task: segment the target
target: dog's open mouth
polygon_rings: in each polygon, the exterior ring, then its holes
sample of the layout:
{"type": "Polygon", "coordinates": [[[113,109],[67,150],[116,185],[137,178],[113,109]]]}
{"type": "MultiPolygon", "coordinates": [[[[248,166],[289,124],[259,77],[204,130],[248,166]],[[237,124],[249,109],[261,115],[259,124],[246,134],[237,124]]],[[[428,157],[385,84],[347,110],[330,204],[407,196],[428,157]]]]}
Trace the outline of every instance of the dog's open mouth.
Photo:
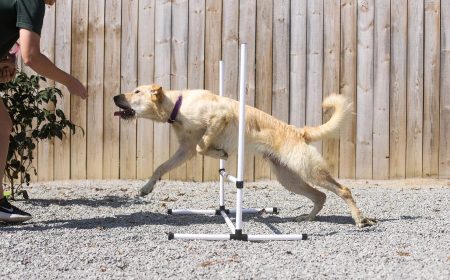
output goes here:
{"type": "Polygon", "coordinates": [[[118,116],[124,119],[126,119],[133,118],[135,115],[135,111],[133,109],[120,106],[119,107],[121,110],[114,112],[114,116],[118,116]]]}

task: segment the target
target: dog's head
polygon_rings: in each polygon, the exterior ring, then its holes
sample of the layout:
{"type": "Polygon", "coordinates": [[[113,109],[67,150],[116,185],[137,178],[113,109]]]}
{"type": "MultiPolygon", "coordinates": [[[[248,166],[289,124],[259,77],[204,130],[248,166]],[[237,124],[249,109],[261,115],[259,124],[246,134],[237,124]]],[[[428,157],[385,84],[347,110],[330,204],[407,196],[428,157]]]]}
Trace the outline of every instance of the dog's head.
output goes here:
{"type": "Polygon", "coordinates": [[[137,117],[147,118],[155,120],[159,119],[161,108],[160,104],[161,104],[164,98],[164,93],[162,87],[158,85],[154,84],[149,86],[141,86],[137,88],[131,92],[126,93],[117,95],[113,98],[115,105],[119,107],[121,110],[114,113],[115,116],[119,116],[124,119],[129,119],[137,117]]]}

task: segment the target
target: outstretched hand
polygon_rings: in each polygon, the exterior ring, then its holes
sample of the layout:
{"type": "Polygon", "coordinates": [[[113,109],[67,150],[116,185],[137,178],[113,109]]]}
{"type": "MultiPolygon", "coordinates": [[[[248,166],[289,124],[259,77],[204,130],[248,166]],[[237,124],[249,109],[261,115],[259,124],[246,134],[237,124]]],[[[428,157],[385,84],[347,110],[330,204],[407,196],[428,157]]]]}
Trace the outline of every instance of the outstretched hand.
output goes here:
{"type": "Polygon", "coordinates": [[[75,78],[72,77],[72,78],[67,85],[66,85],[70,93],[70,94],[78,96],[82,98],[82,99],[86,99],[88,96],[87,90],[86,89],[80,81],[75,78]]]}
{"type": "Polygon", "coordinates": [[[12,80],[15,76],[16,70],[16,66],[14,62],[13,62],[9,59],[2,59],[0,62],[0,83],[6,83],[12,80]]]}

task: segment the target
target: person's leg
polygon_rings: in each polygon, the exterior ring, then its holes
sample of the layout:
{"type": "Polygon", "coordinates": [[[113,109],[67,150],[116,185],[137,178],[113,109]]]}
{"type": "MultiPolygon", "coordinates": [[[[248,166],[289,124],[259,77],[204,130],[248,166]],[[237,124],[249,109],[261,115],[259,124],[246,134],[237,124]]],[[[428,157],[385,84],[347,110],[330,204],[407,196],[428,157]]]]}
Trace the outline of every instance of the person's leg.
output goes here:
{"type": "Polygon", "coordinates": [[[11,132],[12,128],[12,121],[10,117],[2,100],[0,98],[0,221],[7,222],[23,222],[28,220],[32,218],[32,217],[29,213],[25,212],[10,204],[4,196],[3,187],[3,181],[5,170],[7,155],[9,144],[9,136],[11,132]]]}
{"type": "Polygon", "coordinates": [[[4,104],[0,98],[0,200],[4,198],[3,189],[3,184],[2,184],[4,176],[6,163],[7,155],[9,144],[9,136],[11,132],[12,126],[12,122],[4,104]]]}

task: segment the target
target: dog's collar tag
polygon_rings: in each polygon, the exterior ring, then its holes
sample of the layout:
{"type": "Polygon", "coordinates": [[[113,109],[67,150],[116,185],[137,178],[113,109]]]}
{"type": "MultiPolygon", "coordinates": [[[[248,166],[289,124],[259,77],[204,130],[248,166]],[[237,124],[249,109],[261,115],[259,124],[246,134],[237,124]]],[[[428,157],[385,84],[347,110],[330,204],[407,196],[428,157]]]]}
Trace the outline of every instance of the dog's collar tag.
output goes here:
{"type": "Polygon", "coordinates": [[[168,120],[166,121],[171,124],[174,123],[179,112],[182,102],[182,95],[180,95],[177,100],[172,111],[168,120]]]}

